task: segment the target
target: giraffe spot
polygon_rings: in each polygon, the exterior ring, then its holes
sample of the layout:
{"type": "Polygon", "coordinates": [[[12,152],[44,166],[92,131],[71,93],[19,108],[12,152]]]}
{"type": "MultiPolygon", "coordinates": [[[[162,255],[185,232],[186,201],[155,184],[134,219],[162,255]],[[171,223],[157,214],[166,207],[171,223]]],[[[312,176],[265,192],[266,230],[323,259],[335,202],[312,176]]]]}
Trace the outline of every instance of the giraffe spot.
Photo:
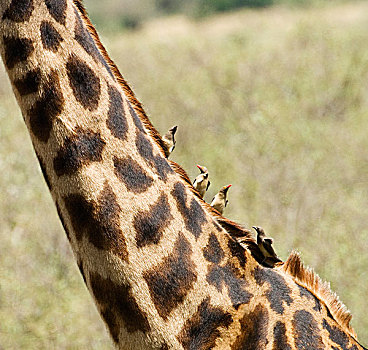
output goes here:
{"type": "Polygon", "coordinates": [[[228,247],[232,255],[232,256],[237,258],[241,267],[245,268],[247,262],[247,258],[246,256],[244,247],[243,247],[237,242],[232,238],[230,237],[228,241],[228,247]]]}
{"type": "Polygon", "coordinates": [[[95,110],[98,106],[99,99],[100,95],[100,79],[87,64],[74,55],[71,55],[66,65],[69,82],[73,92],[76,99],[82,106],[90,111],[95,110]]]}
{"type": "Polygon", "coordinates": [[[167,179],[167,175],[173,173],[174,173],[172,169],[165,158],[158,154],[154,159],[154,163],[158,174],[161,180],[166,181],[167,179]]]}
{"type": "Polygon", "coordinates": [[[42,159],[36,151],[36,155],[39,162],[40,168],[41,170],[46,183],[50,191],[52,188],[52,186],[48,175],[47,172],[45,164],[42,159]]]}
{"type": "Polygon", "coordinates": [[[123,284],[122,283],[118,284],[114,282],[109,278],[105,278],[96,273],[90,273],[89,278],[92,292],[96,299],[100,308],[102,316],[105,320],[116,343],[119,337],[119,329],[117,320],[123,320],[126,330],[130,333],[138,331],[145,333],[151,330],[148,321],[147,316],[139,307],[131,291],[131,287],[123,284]]]}
{"type": "Polygon", "coordinates": [[[268,312],[266,308],[259,304],[256,307],[253,312],[247,313],[245,315],[240,321],[241,329],[240,333],[232,347],[232,350],[244,350],[265,349],[269,342],[267,338],[269,316],[268,312]]]}
{"type": "Polygon", "coordinates": [[[76,235],[76,239],[80,241],[84,237],[98,249],[107,250],[118,256],[123,260],[127,260],[128,255],[125,241],[120,226],[120,215],[121,209],[111,188],[106,181],[97,202],[87,200],[79,194],[72,194],[64,197],[65,205],[70,217],[72,225],[76,235]]]}
{"type": "Polygon", "coordinates": [[[84,282],[87,286],[86,278],[82,262],[80,260],[77,265],[78,265],[79,270],[82,276],[84,282]]]}
{"type": "Polygon", "coordinates": [[[171,193],[176,201],[177,207],[184,219],[186,229],[190,232],[197,238],[199,237],[202,231],[202,226],[206,221],[205,215],[203,210],[200,204],[193,198],[192,199],[189,206],[187,205],[186,200],[187,198],[185,186],[182,183],[178,182],[174,185],[174,188],[171,193]]]}
{"type": "Polygon", "coordinates": [[[97,47],[95,42],[90,33],[83,24],[82,20],[77,10],[74,8],[75,16],[75,39],[90,56],[96,61],[100,61],[105,67],[110,75],[113,77],[110,67],[106,61],[101,54],[97,47]]]}
{"type": "Polygon", "coordinates": [[[190,319],[186,321],[183,328],[178,337],[179,340],[182,344],[185,350],[203,350],[212,349],[215,345],[216,339],[220,337],[219,327],[223,327],[227,328],[232,322],[232,318],[231,314],[224,312],[221,308],[210,305],[210,299],[208,296],[199,306],[197,312],[190,319]]]}
{"type": "Polygon", "coordinates": [[[165,319],[166,319],[172,310],[182,303],[185,297],[197,279],[194,265],[190,257],[192,253],[191,248],[189,243],[181,233],[176,242],[172,253],[167,257],[157,266],[152,270],[144,273],[144,277],[149,288],[152,299],[160,316],[165,319]]]}
{"type": "Polygon", "coordinates": [[[65,26],[66,16],[67,0],[45,0],[45,3],[48,10],[51,16],[59,23],[65,26]]]}
{"type": "Polygon", "coordinates": [[[50,136],[53,120],[63,111],[64,99],[61,90],[58,76],[56,71],[52,71],[47,80],[43,85],[43,91],[40,98],[29,111],[28,113],[30,120],[30,127],[34,135],[42,142],[47,142],[50,136]]]}
{"type": "Polygon", "coordinates": [[[349,347],[350,340],[347,334],[339,329],[338,327],[329,325],[329,324],[324,318],[323,323],[323,328],[327,330],[329,334],[331,340],[338,345],[339,345],[344,349],[348,350],[352,350],[357,349],[354,344],[352,347],[349,347]]]}
{"type": "Polygon", "coordinates": [[[312,349],[317,350],[321,350],[326,349],[319,334],[320,332],[318,325],[312,314],[307,311],[303,310],[299,310],[295,312],[292,323],[294,329],[295,339],[295,345],[298,350],[308,350],[312,349]]]}
{"type": "Polygon", "coordinates": [[[289,305],[292,303],[291,292],[290,288],[287,285],[283,277],[273,270],[265,268],[257,267],[254,271],[254,275],[257,285],[263,285],[266,281],[269,285],[269,290],[265,293],[268,300],[272,309],[279,314],[283,314],[284,310],[283,302],[285,302],[289,305]]]}
{"type": "Polygon", "coordinates": [[[58,202],[56,202],[56,206],[57,212],[58,215],[63,228],[66,234],[68,240],[70,241],[71,239],[70,233],[63,217],[63,215],[60,206],[58,202]]]}
{"type": "Polygon", "coordinates": [[[160,349],[161,350],[169,350],[169,346],[165,343],[163,343],[160,349]]]}
{"type": "Polygon", "coordinates": [[[34,47],[31,40],[26,38],[15,38],[3,36],[3,42],[5,54],[4,61],[5,64],[8,69],[12,69],[15,65],[28,59],[28,58],[32,53],[34,51],[34,47]]]}
{"type": "Polygon", "coordinates": [[[110,86],[108,88],[109,102],[110,104],[108,114],[107,122],[107,126],[111,132],[114,137],[124,140],[127,138],[128,125],[125,116],[123,102],[121,93],[114,87],[110,86]]]}
{"type": "Polygon", "coordinates": [[[138,133],[136,137],[136,146],[140,155],[144,158],[146,162],[152,166],[154,166],[159,176],[163,181],[167,181],[167,176],[169,173],[173,173],[173,171],[165,158],[161,157],[161,155],[154,156],[152,143],[149,140],[146,135],[142,133],[138,133]]]}
{"type": "Polygon", "coordinates": [[[209,261],[213,263],[219,264],[224,257],[224,253],[216,236],[214,233],[211,233],[209,237],[208,243],[204,249],[203,252],[204,257],[209,261]]]}
{"type": "Polygon", "coordinates": [[[138,116],[134,109],[131,105],[130,102],[128,102],[129,106],[129,111],[134,123],[138,130],[139,130],[144,133],[146,133],[146,132],[144,128],[141,120],[138,116]]]}
{"type": "Polygon", "coordinates": [[[57,52],[58,49],[60,44],[63,39],[56,29],[53,26],[50,22],[44,21],[43,21],[40,26],[41,39],[44,49],[49,50],[55,52],[57,52]]]}
{"type": "Polygon", "coordinates": [[[212,265],[209,270],[207,277],[207,282],[216,287],[219,292],[221,292],[223,287],[227,285],[229,295],[233,305],[233,307],[237,309],[240,305],[249,303],[253,295],[246,290],[247,283],[245,279],[238,277],[231,266],[227,265],[223,267],[218,265],[212,265]]]}
{"type": "Polygon", "coordinates": [[[13,0],[8,8],[4,13],[2,19],[8,19],[15,22],[23,22],[28,21],[34,9],[33,0],[25,0],[21,1],[17,0],[13,0]]]}
{"type": "Polygon", "coordinates": [[[122,159],[115,157],[114,160],[115,175],[125,184],[128,190],[136,193],[140,193],[144,192],[152,185],[153,181],[151,177],[147,175],[144,169],[135,161],[129,157],[122,159]]]}
{"type": "Polygon", "coordinates": [[[60,176],[67,174],[68,175],[72,174],[79,170],[82,166],[86,166],[93,162],[98,162],[102,160],[102,153],[106,143],[101,137],[100,133],[95,133],[90,130],[83,130],[78,128],[73,136],[66,138],[62,147],[54,160],[54,169],[57,175],[60,176]]]}
{"type": "Polygon", "coordinates": [[[137,149],[139,153],[147,162],[152,163],[154,162],[153,146],[147,137],[144,133],[138,133],[136,137],[136,141],[135,141],[137,149]]]}
{"type": "Polygon", "coordinates": [[[24,96],[33,93],[37,92],[41,83],[41,73],[40,68],[35,68],[37,69],[27,72],[27,74],[22,78],[18,79],[14,81],[14,85],[17,90],[21,96],[24,96]]]}
{"type": "Polygon", "coordinates": [[[275,326],[273,330],[274,342],[273,346],[273,350],[292,350],[291,346],[288,343],[286,333],[286,327],[284,323],[280,321],[278,321],[275,326]]]}
{"type": "Polygon", "coordinates": [[[173,217],[170,212],[170,208],[166,194],[162,194],[158,200],[155,204],[151,206],[147,212],[138,212],[134,219],[133,225],[136,231],[136,241],[138,247],[142,247],[149,244],[157,244],[162,236],[164,230],[169,224],[173,217]]]}
{"type": "Polygon", "coordinates": [[[314,305],[313,310],[320,312],[322,309],[321,304],[317,297],[310,292],[309,290],[302,286],[298,284],[297,284],[300,294],[301,297],[305,297],[315,302],[315,307],[314,305]]]}

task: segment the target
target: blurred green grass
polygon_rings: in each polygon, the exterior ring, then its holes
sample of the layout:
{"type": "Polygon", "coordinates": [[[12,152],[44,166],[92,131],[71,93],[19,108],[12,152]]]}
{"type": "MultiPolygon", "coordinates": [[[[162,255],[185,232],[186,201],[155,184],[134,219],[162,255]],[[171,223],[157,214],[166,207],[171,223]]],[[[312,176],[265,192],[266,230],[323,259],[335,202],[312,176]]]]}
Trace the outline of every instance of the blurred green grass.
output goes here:
{"type": "MultiPolygon", "coordinates": [[[[368,2],[362,2],[301,10],[278,7],[260,11],[248,10],[217,16],[196,23],[179,16],[148,22],[139,31],[102,35],[103,42],[149,113],[155,126],[163,132],[173,125],[179,125],[177,144],[172,159],[183,165],[193,179],[197,174],[196,163],[208,166],[212,184],[206,197],[208,202],[221,186],[232,182],[226,216],[250,226],[261,225],[274,238],[277,251],[284,259],[294,247],[301,252],[303,260],[327,280],[353,314],[353,324],[362,343],[368,345],[368,320],[365,315],[368,286],[368,136],[368,2]]],[[[40,172],[25,126],[1,64],[0,77],[0,236],[2,251],[0,258],[0,349],[112,349],[108,336],[83,283],[40,172]]]]}

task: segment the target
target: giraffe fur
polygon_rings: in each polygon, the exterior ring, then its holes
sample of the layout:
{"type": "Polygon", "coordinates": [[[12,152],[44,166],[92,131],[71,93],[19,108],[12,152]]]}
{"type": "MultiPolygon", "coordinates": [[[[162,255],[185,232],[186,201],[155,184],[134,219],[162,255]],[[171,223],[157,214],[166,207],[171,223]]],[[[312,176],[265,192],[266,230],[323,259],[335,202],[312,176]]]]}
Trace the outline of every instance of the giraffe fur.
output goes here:
{"type": "Polygon", "coordinates": [[[0,3],[0,51],[16,97],[29,131],[35,151],[84,281],[116,347],[120,349],[265,349],[269,350],[306,349],[365,349],[357,341],[353,331],[348,329],[345,314],[330,310],[333,301],[319,297],[317,288],[309,284],[295,258],[273,269],[263,267],[257,259],[253,241],[246,229],[214,212],[196,195],[184,170],[165,158],[161,138],[150,122],[142,106],[107,54],[80,0],[5,0],[0,3]],[[244,247],[237,240],[237,235],[246,237],[244,247]]]}

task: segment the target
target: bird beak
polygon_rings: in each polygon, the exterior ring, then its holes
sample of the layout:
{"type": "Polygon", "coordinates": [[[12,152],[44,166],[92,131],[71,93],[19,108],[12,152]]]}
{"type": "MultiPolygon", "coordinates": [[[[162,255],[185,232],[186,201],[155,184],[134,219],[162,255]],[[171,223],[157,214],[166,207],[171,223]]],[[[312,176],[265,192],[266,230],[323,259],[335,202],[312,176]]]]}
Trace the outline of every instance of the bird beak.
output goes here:
{"type": "Polygon", "coordinates": [[[229,189],[232,185],[233,184],[230,184],[225,188],[229,189]]]}
{"type": "Polygon", "coordinates": [[[173,126],[169,131],[173,132],[171,133],[174,134],[175,134],[177,130],[177,126],[173,126]]]}
{"type": "Polygon", "coordinates": [[[202,174],[204,172],[201,166],[197,164],[198,165],[196,165],[201,172],[202,174]]]}
{"type": "Polygon", "coordinates": [[[257,230],[257,226],[252,226],[253,229],[257,230]]]}

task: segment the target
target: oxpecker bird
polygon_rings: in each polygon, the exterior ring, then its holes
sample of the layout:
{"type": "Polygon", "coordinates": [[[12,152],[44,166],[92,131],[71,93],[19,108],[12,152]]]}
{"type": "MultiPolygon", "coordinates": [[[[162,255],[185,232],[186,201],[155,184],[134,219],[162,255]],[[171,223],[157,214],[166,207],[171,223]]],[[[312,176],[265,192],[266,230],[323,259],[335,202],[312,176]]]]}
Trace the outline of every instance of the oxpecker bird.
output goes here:
{"type": "Polygon", "coordinates": [[[267,237],[262,227],[254,226],[253,227],[257,233],[257,244],[260,249],[260,250],[264,256],[264,261],[261,263],[271,267],[272,267],[278,262],[282,262],[282,261],[277,255],[272,246],[273,242],[273,238],[267,237]]]}
{"type": "Polygon", "coordinates": [[[176,142],[175,138],[175,134],[177,130],[177,126],[173,126],[164,136],[163,134],[162,140],[164,144],[165,148],[164,149],[166,157],[168,158],[174,149],[175,147],[176,142]]]}
{"type": "Polygon", "coordinates": [[[220,190],[215,196],[212,200],[210,205],[215,209],[221,214],[223,213],[225,207],[227,206],[228,202],[227,197],[227,193],[229,189],[232,185],[231,184],[221,188],[220,190]]]}
{"type": "Polygon", "coordinates": [[[209,178],[208,180],[209,174],[207,168],[203,166],[197,165],[197,166],[201,173],[196,177],[193,183],[193,187],[197,190],[202,198],[204,197],[205,193],[208,189],[210,185],[210,183],[209,178]]]}

